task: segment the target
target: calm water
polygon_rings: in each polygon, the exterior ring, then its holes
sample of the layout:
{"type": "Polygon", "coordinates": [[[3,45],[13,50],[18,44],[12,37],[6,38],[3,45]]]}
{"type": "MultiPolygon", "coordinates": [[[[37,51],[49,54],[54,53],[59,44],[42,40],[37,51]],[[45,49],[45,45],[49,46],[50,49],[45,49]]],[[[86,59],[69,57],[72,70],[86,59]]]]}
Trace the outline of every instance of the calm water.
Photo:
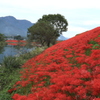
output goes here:
{"type": "Polygon", "coordinates": [[[34,49],[34,48],[21,47],[8,45],[4,47],[2,51],[4,52],[0,53],[0,64],[2,62],[4,57],[7,56],[17,56],[24,53],[28,52],[34,49]]]}

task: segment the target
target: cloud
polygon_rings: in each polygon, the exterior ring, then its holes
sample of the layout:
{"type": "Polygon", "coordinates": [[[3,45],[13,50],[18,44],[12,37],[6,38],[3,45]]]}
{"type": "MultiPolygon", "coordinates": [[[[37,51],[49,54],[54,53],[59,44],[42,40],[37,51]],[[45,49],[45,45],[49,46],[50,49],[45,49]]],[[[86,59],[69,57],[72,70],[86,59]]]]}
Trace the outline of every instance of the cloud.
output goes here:
{"type": "Polygon", "coordinates": [[[84,21],[84,23],[82,24],[87,25],[100,25],[100,20],[87,20],[89,21],[84,21]]]}
{"type": "Polygon", "coordinates": [[[76,26],[72,26],[68,27],[69,32],[70,31],[79,32],[86,31],[88,29],[76,26]]]}
{"type": "Polygon", "coordinates": [[[3,0],[1,1],[0,2],[2,4],[11,5],[23,7],[30,8],[30,9],[33,8],[47,8],[48,7],[52,9],[53,8],[58,9],[61,8],[59,9],[63,8],[61,9],[65,8],[68,9],[72,9],[76,8],[74,9],[79,8],[100,8],[99,3],[100,5],[100,0],[3,0]]]}
{"type": "Polygon", "coordinates": [[[70,38],[76,35],[77,34],[79,34],[88,30],[89,30],[89,29],[78,26],[68,26],[68,31],[67,32],[63,32],[63,35],[66,37],[70,38]]]}

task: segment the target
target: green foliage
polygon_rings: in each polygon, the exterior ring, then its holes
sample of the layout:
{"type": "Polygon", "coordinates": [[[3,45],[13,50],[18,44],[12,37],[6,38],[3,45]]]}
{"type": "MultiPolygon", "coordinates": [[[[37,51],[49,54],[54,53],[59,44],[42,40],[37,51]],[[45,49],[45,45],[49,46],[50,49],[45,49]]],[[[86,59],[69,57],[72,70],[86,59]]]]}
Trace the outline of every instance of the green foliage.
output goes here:
{"type": "Polygon", "coordinates": [[[94,44],[92,48],[95,49],[96,49],[100,48],[100,45],[98,44],[94,44]]]}
{"type": "MultiPolygon", "coordinates": [[[[13,87],[16,82],[20,80],[20,73],[19,75],[20,69],[22,72],[22,68],[18,67],[20,65],[23,64],[29,59],[39,54],[45,50],[45,48],[44,47],[40,48],[34,48],[36,49],[30,52],[25,54],[23,54],[16,58],[14,57],[12,57],[11,56],[6,58],[5,56],[5,60],[6,59],[0,67],[0,100],[12,100],[11,97],[11,95],[13,95],[14,91],[12,94],[11,93],[10,95],[7,91],[13,87]],[[13,63],[15,63],[16,65],[16,60],[18,61],[17,64],[18,66],[14,67],[13,66],[14,64],[13,63]],[[10,63],[12,62],[10,61],[13,61],[13,58],[14,58],[14,61],[14,62],[10,63]],[[9,58],[10,60],[7,59],[9,58]]],[[[22,89],[20,89],[14,92],[17,92],[15,93],[19,93],[24,94],[22,93],[28,94],[30,92],[30,88],[32,85],[33,84],[29,84],[28,86],[22,89]]]]}
{"type": "Polygon", "coordinates": [[[25,86],[27,87],[19,88],[20,89],[16,90],[16,93],[23,95],[29,95],[27,94],[31,93],[31,87],[34,85],[31,83],[27,85],[25,86]]]}
{"type": "Polygon", "coordinates": [[[7,67],[5,68],[11,71],[14,69],[12,68],[20,68],[21,64],[20,61],[21,60],[16,57],[12,56],[7,56],[9,57],[4,57],[3,62],[4,63],[2,63],[4,67],[7,67]]]}
{"type": "Polygon", "coordinates": [[[50,14],[48,15],[43,15],[42,18],[39,19],[38,22],[42,21],[46,21],[51,23],[58,31],[61,35],[62,33],[62,32],[68,31],[67,30],[68,23],[67,20],[64,18],[65,17],[60,14],[50,14]]]}
{"type": "Polygon", "coordinates": [[[28,33],[30,33],[28,36],[29,40],[35,40],[33,41],[40,43],[42,46],[47,45],[49,48],[50,44],[55,44],[56,40],[57,39],[59,35],[58,30],[56,30],[53,26],[53,25],[48,22],[42,21],[37,22],[35,25],[34,25],[28,29],[28,33]]]}
{"type": "Polygon", "coordinates": [[[97,42],[92,40],[88,42],[90,43],[88,44],[97,44],[97,42]]]}
{"type": "Polygon", "coordinates": [[[0,43],[0,55],[4,50],[5,43],[1,42],[0,43]]]}
{"type": "Polygon", "coordinates": [[[50,81],[51,77],[50,79],[50,76],[44,76],[47,78],[44,79],[45,83],[44,85],[47,86],[51,84],[50,81]]]}
{"type": "Polygon", "coordinates": [[[87,49],[85,52],[86,55],[89,56],[90,56],[91,52],[91,49],[87,49]]]}
{"type": "Polygon", "coordinates": [[[3,33],[2,35],[0,32],[0,42],[5,41],[5,37],[3,33]]]}
{"type": "Polygon", "coordinates": [[[4,34],[1,34],[0,32],[0,53],[2,53],[4,49],[3,49],[6,44],[5,39],[5,38],[4,34]]]}
{"type": "Polygon", "coordinates": [[[24,38],[19,35],[15,36],[14,35],[14,39],[19,40],[24,40],[22,39],[24,38]]]}
{"type": "Polygon", "coordinates": [[[44,52],[45,47],[37,48],[39,47],[35,48],[35,50],[33,50],[24,54],[20,55],[19,58],[23,60],[21,61],[25,61],[24,62],[29,59],[34,57],[41,53],[43,50],[44,52]]]}
{"type": "MultiPolygon", "coordinates": [[[[91,44],[93,44],[92,49],[99,49],[100,48],[100,44],[98,44],[98,42],[92,40],[88,43],[91,44]]],[[[99,36],[98,35],[98,37],[99,37],[99,36]]]]}
{"type": "Polygon", "coordinates": [[[0,100],[13,100],[11,98],[11,94],[10,94],[7,92],[10,88],[11,90],[11,88],[15,83],[17,81],[20,79],[20,74],[19,73],[20,69],[12,70],[14,71],[10,72],[8,70],[7,71],[5,67],[0,67],[0,100]]]}

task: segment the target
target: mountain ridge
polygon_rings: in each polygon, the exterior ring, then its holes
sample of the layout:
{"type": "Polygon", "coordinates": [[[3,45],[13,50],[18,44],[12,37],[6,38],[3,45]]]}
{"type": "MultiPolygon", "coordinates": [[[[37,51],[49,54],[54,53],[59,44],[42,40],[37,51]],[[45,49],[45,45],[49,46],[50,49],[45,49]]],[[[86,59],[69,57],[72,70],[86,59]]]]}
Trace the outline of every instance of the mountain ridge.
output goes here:
{"type": "MultiPolygon", "coordinates": [[[[33,25],[35,24],[29,21],[24,19],[22,20],[16,19],[15,17],[11,16],[6,16],[4,17],[0,17],[0,33],[4,34],[6,36],[12,36],[12,37],[17,35],[21,35],[23,37],[27,37],[27,29],[33,25]]],[[[59,36],[57,40],[65,40],[69,39],[67,38],[62,35],[60,37],[59,36]]]]}
{"type": "Polygon", "coordinates": [[[7,36],[15,36],[19,34],[20,35],[24,37],[28,36],[27,35],[27,28],[28,28],[34,24],[34,23],[29,22],[31,21],[25,20],[19,20],[12,16],[8,16],[4,17],[0,17],[0,33],[5,34],[7,36]]]}

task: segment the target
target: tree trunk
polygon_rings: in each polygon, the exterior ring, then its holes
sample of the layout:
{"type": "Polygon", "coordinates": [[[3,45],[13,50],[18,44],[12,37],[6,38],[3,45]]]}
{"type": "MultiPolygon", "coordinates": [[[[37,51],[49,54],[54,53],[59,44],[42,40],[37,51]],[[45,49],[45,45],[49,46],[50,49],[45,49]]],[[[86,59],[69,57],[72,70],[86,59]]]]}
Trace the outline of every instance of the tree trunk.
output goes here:
{"type": "Polygon", "coordinates": [[[50,47],[50,42],[49,43],[48,41],[47,46],[50,47]]]}

